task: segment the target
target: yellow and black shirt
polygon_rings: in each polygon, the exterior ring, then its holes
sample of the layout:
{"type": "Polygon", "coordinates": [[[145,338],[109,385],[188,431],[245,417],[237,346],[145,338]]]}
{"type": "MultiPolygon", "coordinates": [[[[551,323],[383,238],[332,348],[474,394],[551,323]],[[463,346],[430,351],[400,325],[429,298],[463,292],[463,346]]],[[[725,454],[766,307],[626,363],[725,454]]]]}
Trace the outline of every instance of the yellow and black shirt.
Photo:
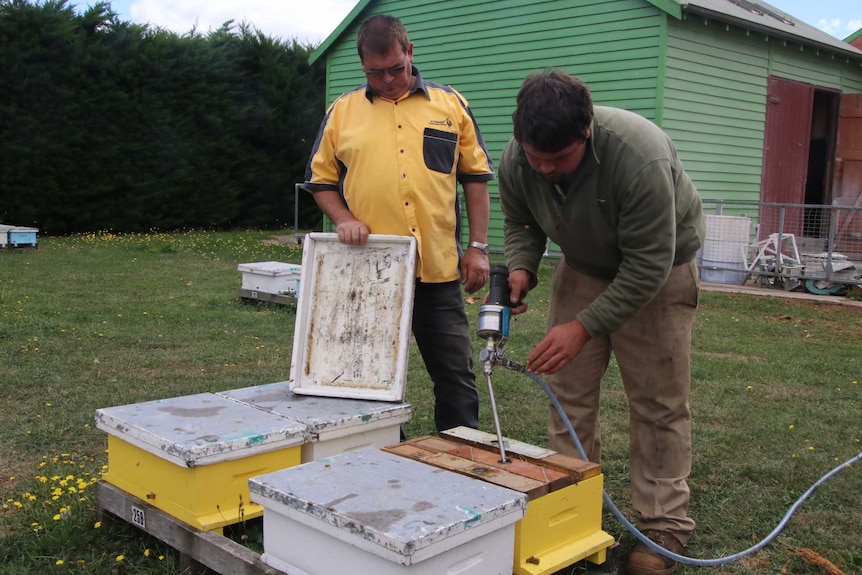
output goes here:
{"type": "Polygon", "coordinates": [[[465,99],[451,87],[423,81],[418,70],[414,67],[415,84],[412,90],[396,101],[379,97],[366,85],[342,95],[329,108],[323,120],[307,167],[304,188],[310,191],[339,190],[353,215],[368,226],[371,233],[416,237],[418,252],[417,276],[424,282],[435,283],[457,280],[459,276],[456,225],[457,182],[488,181],[494,178],[493,166],[482,136],[465,99]]]}

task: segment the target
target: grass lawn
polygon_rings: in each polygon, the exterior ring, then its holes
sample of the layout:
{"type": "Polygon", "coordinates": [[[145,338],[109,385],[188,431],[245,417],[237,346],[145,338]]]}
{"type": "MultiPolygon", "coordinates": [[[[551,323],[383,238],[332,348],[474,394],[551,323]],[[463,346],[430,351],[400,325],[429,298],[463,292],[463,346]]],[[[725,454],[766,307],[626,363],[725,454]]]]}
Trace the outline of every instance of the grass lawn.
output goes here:
{"type": "MultiPolygon", "coordinates": [[[[108,233],[40,239],[40,248],[0,251],[0,513],[0,575],[63,573],[90,574],[166,574],[178,572],[179,560],[171,549],[126,524],[99,524],[92,498],[93,486],[107,465],[105,434],[94,427],[93,413],[98,408],[288,380],[295,314],[290,306],[239,301],[237,264],[273,260],[300,264],[301,248],[267,241],[275,232],[189,233],[115,235],[108,233]]],[[[772,531],[796,499],[828,471],[862,450],[862,309],[747,295],[703,293],[695,334],[693,362],[694,466],[690,480],[693,516],[700,525],[686,552],[693,557],[711,560],[747,549],[772,531]]],[[[679,574],[827,573],[804,558],[809,550],[848,573],[862,573],[862,465],[856,465],[830,479],[797,511],[775,542],[757,553],[719,568],[682,567],[679,574]]],[[[498,368],[494,373],[495,392],[504,435],[537,445],[546,444],[547,398],[530,378],[498,368]]],[[[627,462],[627,407],[618,370],[613,362],[605,378],[602,411],[605,487],[629,518],[627,462]]],[[[545,332],[551,266],[541,271],[540,285],[528,298],[532,310],[513,319],[507,356],[521,362],[545,332]]],[[[412,437],[433,433],[430,383],[414,345],[408,366],[407,397],[415,413],[404,429],[412,437]]],[[[476,362],[484,431],[494,432],[480,363],[476,362]]],[[[634,540],[606,510],[604,526],[627,550],[634,540]]],[[[474,325],[482,293],[466,302],[474,325]]]]}

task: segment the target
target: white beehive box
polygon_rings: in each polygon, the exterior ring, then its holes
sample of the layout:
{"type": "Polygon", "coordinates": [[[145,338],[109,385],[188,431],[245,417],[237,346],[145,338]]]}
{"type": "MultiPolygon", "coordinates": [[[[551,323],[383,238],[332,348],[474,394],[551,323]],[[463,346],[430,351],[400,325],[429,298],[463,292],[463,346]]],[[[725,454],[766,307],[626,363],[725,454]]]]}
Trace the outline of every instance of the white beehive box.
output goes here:
{"type": "Polygon", "coordinates": [[[401,402],[404,397],[412,316],[416,261],[416,243],[413,237],[371,235],[364,246],[356,246],[340,243],[336,234],[311,233],[304,243],[300,292],[295,327],[290,378],[292,391],[299,394],[401,402]]]}
{"type": "Polygon", "coordinates": [[[301,463],[301,446],[307,439],[307,427],[300,422],[271,414],[210,393],[201,394],[101,409],[95,411],[96,426],[108,434],[108,473],[103,476],[104,480],[201,530],[212,530],[262,514],[262,508],[250,504],[247,481],[251,475],[274,471],[301,463]]]}
{"type": "Polygon", "coordinates": [[[512,572],[514,552],[514,523],[524,516],[527,500],[524,494],[373,449],[365,449],[249,479],[252,500],[265,508],[263,562],[281,571],[309,575],[330,575],[348,570],[353,575],[438,575],[448,573],[462,575],[496,575],[512,572]]]}
{"type": "Polygon", "coordinates": [[[0,248],[5,248],[8,244],[8,232],[15,226],[0,224],[0,248]]]}
{"type": "Polygon", "coordinates": [[[241,289],[256,292],[279,295],[284,294],[296,294],[299,290],[301,275],[301,265],[272,261],[263,262],[238,264],[237,268],[242,274],[242,280],[241,289]]]}
{"type": "Polygon", "coordinates": [[[217,395],[263,410],[268,413],[293,419],[305,425],[308,432],[308,441],[302,445],[302,458],[303,463],[363,448],[379,448],[400,442],[400,424],[409,421],[412,411],[410,404],[399,402],[384,402],[302,395],[291,392],[289,381],[269,384],[221,392],[217,395]]]}

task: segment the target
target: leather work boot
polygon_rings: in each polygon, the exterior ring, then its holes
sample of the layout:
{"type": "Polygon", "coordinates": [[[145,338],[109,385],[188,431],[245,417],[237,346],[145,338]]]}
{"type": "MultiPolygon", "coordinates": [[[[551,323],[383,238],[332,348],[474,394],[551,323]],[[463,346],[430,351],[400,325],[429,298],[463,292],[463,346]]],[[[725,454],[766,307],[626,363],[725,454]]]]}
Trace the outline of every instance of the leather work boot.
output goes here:
{"type": "MultiPolygon", "coordinates": [[[[665,575],[673,573],[677,567],[677,562],[660,554],[642,543],[638,543],[632,550],[626,568],[626,574],[631,575],[665,575]]],[[[662,547],[677,554],[682,555],[684,551],[684,547],[678,539],[670,533],[662,531],[649,529],[642,532],[648,539],[662,547]]]]}

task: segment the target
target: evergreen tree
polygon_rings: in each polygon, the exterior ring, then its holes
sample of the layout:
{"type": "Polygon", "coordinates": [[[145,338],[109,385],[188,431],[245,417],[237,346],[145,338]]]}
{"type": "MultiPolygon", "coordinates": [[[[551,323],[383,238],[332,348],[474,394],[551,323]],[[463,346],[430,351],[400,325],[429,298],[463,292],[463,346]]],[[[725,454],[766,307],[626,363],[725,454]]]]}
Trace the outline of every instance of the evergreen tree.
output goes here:
{"type": "MultiPolygon", "coordinates": [[[[231,21],[204,36],[195,30],[183,35],[120,21],[108,2],[100,2],[77,15],[65,0],[46,0],[40,4],[21,0],[0,0],[0,222],[39,226],[43,233],[57,234],[104,229],[123,231],[167,230],[188,227],[280,227],[294,223],[294,182],[301,181],[323,105],[323,68],[306,65],[312,47],[274,40],[245,24],[236,27],[231,21]]],[[[310,197],[303,196],[301,226],[315,223],[320,216],[310,197]]]]}

